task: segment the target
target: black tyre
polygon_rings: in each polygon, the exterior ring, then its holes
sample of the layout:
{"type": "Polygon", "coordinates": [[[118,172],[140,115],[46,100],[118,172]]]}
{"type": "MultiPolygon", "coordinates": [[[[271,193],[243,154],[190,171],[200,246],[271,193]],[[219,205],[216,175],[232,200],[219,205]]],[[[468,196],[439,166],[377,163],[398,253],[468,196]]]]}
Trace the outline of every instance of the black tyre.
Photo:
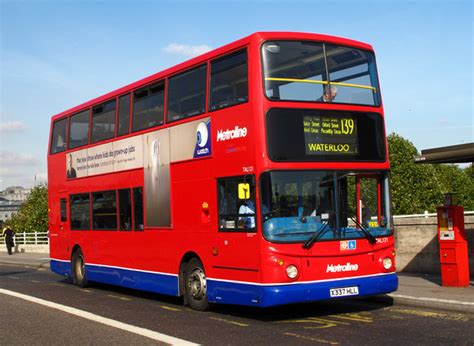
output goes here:
{"type": "Polygon", "coordinates": [[[72,257],[72,267],[73,283],[78,285],[79,287],[83,288],[87,286],[88,285],[87,274],[85,266],[85,262],[83,252],[79,249],[74,252],[74,253],[72,257]]]}
{"type": "Polygon", "coordinates": [[[186,300],[189,305],[192,309],[200,311],[204,311],[209,309],[209,303],[207,297],[207,285],[205,273],[201,262],[198,258],[193,258],[187,263],[185,271],[185,292],[186,300]]]}

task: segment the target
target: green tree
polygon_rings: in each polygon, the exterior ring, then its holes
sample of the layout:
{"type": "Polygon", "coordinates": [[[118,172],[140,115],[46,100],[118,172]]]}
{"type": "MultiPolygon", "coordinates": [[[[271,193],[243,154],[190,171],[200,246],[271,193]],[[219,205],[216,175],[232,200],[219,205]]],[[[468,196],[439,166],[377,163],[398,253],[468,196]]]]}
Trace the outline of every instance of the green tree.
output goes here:
{"type": "Polygon", "coordinates": [[[389,156],[391,164],[391,178],[393,209],[393,215],[421,213],[426,210],[434,212],[436,206],[442,204],[443,200],[443,189],[436,173],[435,166],[428,164],[415,164],[413,157],[418,154],[416,147],[409,141],[397,134],[392,133],[388,136],[389,156]]]}
{"type": "Polygon", "coordinates": [[[469,168],[462,169],[455,165],[440,164],[435,167],[438,180],[441,184],[443,193],[455,193],[458,201],[458,204],[464,206],[464,210],[474,210],[474,180],[471,174],[473,169],[468,167],[469,168]]]}
{"type": "Polygon", "coordinates": [[[21,206],[18,212],[14,213],[11,218],[4,223],[10,225],[15,232],[44,232],[48,231],[48,192],[47,185],[40,185],[33,188],[27,199],[21,206]]]}

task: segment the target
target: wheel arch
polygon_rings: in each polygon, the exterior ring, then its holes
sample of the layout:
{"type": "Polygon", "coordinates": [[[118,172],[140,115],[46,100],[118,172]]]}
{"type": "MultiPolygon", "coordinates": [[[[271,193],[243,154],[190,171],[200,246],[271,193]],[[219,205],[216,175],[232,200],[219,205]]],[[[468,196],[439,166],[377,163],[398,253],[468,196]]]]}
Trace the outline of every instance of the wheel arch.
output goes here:
{"type": "Polygon", "coordinates": [[[72,259],[74,255],[74,254],[77,250],[81,250],[84,253],[80,245],[79,244],[75,244],[72,249],[70,254],[71,262],[72,264],[72,259]]]}
{"type": "Polygon", "coordinates": [[[187,263],[192,260],[190,259],[196,258],[204,265],[204,264],[200,256],[194,251],[189,251],[183,255],[179,266],[179,273],[178,277],[179,283],[179,296],[181,296],[185,297],[184,292],[185,286],[184,288],[185,276],[185,270],[187,263]]]}

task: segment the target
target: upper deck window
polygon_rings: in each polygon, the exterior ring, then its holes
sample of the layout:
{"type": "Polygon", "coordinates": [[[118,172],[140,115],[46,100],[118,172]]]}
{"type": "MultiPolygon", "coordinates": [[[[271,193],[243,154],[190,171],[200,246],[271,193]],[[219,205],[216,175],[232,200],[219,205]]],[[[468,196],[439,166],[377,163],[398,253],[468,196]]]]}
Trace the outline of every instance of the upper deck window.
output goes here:
{"type": "Polygon", "coordinates": [[[133,110],[132,131],[137,131],[163,124],[164,114],[164,83],[160,82],[149,87],[138,90],[134,92],[133,110]]]}
{"type": "Polygon", "coordinates": [[[248,101],[248,80],[247,57],[246,49],[229,55],[211,62],[210,110],[215,110],[248,101]]]}
{"type": "Polygon", "coordinates": [[[92,110],[92,136],[91,141],[94,143],[103,140],[113,138],[115,133],[116,107],[116,101],[114,100],[95,107],[92,110]]]}
{"type": "Polygon", "coordinates": [[[68,148],[70,149],[78,147],[84,145],[88,144],[89,128],[89,109],[84,111],[83,111],[70,117],[69,131],[69,135],[68,148]]]}
{"type": "Polygon", "coordinates": [[[207,66],[203,65],[199,67],[176,76],[169,79],[168,90],[167,121],[174,121],[200,114],[205,112],[205,102],[206,86],[207,66]]]}
{"type": "Polygon", "coordinates": [[[338,103],[343,103],[367,105],[379,105],[380,101],[380,94],[378,87],[375,60],[374,55],[368,52],[348,47],[337,46],[325,44],[330,84],[336,87],[337,94],[333,102],[338,103]]]}
{"type": "Polygon", "coordinates": [[[54,122],[53,128],[53,132],[51,140],[50,153],[53,154],[64,151],[66,148],[66,134],[67,118],[65,118],[54,122]]]}
{"type": "Polygon", "coordinates": [[[271,41],[264,44],[262,50],[266,96],[272,100],[344,103],[376,106],[380,104],[380,100],[375,63],[375,59],[372,53],[354,48],[307,41],[271,41]]]}
{"type": "Polygon", "coordinates": [[[118,115],[118,126],[117,135],[119,136],[130,133],[129,132],[130,124],[130,94],[127,94],[119,98],[118,115]]]}

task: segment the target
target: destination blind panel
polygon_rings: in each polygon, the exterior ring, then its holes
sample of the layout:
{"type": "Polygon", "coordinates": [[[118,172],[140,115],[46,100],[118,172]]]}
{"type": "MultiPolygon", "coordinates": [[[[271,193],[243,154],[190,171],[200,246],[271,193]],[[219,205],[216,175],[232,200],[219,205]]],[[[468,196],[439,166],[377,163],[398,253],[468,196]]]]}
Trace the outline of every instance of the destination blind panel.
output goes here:
{"type": "Polygon", "coordinates": [[[353,116],[349,115],[341,115],[337,117],[324,115],[319,116],[303,116],[303,126],[305,145],[305,151],[307,155],[334,155],[339,154],[343,155],[358,154],[357,126],[356,121],[353,116]]]}
{"type": "Polygon", "coordinates": [[[386,157],[385,142],[385,136],[382,117],[376,113],[369,113],[300,109],[285,109],[275,108],[268,111],[266,117],[267,145],[269,158],[273,161],[292,161],[296,162],[319,161],[331,161],[338,162],[345,161],[378,162],[385,161],[386,157]]]}

